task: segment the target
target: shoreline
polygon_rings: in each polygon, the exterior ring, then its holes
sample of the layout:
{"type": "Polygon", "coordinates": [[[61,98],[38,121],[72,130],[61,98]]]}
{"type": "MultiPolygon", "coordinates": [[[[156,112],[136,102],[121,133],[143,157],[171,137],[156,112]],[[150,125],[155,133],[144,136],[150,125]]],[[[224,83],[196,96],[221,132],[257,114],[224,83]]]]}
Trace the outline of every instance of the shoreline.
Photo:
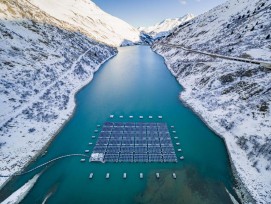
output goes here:
{"type": "Polygon", "coordinates": [[[195,114],[199,117],[202,122],[220,138],[222,139],[227,151],[227,156],[230,163],[230,165],[235,184],[236,184],[239,189],[233,186],[233,189],[238,197],[242,203],[256,203],[256,202],[253,197],[248,190],[246,186],[242,181],[238,173],[230,154],[226,140],[224,136],[213,128],[203,117],[203,116],[190,105],[183,99],[181,97],[181,93],[186,91],[186,89],[178,80],[172,70],[170,66],[167,62],[163,55],[162,55],[155,50],[153,50],[153,47],[151,47],[153,51],[159,55],[164,59],[164,63],[170,72],[175,78],[178,83],[182,88],[183,89],[180,93],[179,95],[179,99],[183,104],[184,106],[188,108],[195,114]]]}
{"type": "Polygon", "coordinates": [[[93,72],[93,74],[91,78],[81,85],[83,86],[76,91],[71,93],[73,100],[71,105],[73,106],[71,114],[64,122],[60,124],[59,128],[57,130],[44,145],[21,169],[22,170],[16,171],[18,172],[13,172],[11,177],[8,177],[8,178],[4,183],[0,185],[0,191],[5,187],[7,183],[8,183],[15,177],[14,174],[19,172],[19,173],[24,171],[31,163],[36,161],[39,156],[44,153],[44,152],[50,145],[56,137],[61,131],[64,127],[70,120],[74,115],[76,108],[76,95],[93,80],[95,73],[99,70],[102,65],[114,57],[119,53],[117,51],[116,54],[111,56],[103,61],[98,65],[96,67],[93,72]]]}

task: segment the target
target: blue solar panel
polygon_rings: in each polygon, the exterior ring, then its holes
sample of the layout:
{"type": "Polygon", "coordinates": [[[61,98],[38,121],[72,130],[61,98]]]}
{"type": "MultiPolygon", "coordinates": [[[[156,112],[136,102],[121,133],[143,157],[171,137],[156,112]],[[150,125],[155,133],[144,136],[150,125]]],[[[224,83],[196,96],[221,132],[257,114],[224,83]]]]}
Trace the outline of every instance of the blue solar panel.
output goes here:
{"type": "Polygon", "coordinates": [[[108,146],[106,150],[107,154],[112,154],[121,152],[120,151],[120,146],[108,146]]]}
{"type": "Polygon", "coordinates": [[[148,162],[148,155],[146,154],[134,154],[134,162],[148,162]]]}
{"type": "Polygon", "coordinates": [[[163,161],[166,162],[177,162],[177,159],[175,154],[163,154],[163,161]]]}
{"type": "Polygon", "coordinates": [[[107,162],[118,162],[119,154],[106,154],[104,158],[104,161],[107,162]]]}
{"type": "Polygon", "coordinates": [[[120,140],[110,140],[108,144],[109,145],[113,146],[112,145],[120,146],[122,141],[120,140]]]}
{"type": "Polygon", "coordinates": [[[115,123],[109,122],[105,122],[96,144],[93,150],[93,153],[105,153],[105,158],[104,158],[106,162],[118,162],[116,161],[125,162],[176,162],[177,160],[174,149],[168,129],[166,123],[143,123],[145,122],[136,123],[126,122],[128,123],[116,122],[115,123]]]}
{"type": "Polygon", "coordinates": [[[103,126],[102,131],[112,131],[112,127],[107,126],[103,126]]]}
{"type": "Polygon", "coordinates": [[[120,154],[119,158],[119,162],[133,162],[133,154],[120,154]]]}
{"type": "Polygon", "coordinates": [[[127,127],[135,127],[135,123],[131,122],[127,122],[123,124],[127,127]]]}
{"type": "Polygon", "coordinates": [[[159,145],[160,147],[160,141],[158,140],[148,140],[148,145],[159,145]]]}
{"type": "Polygon", "coordinates": [[[107,146],[98,146],[96,145],[93,150],[93,153],[105,153],[107,146]]]}
{"type": "Polygon", "coordinates": [[[157,126],[157,123],[148,123],[149,126],[157,126]]]}
{"type": "Polygon", "coordinates": [[[103,126],[113,126],[115,124],[112,122],[105,122],[103,126]]]}
{"type": "Polygon", "coordinates": [[[163,162],[163,159],[162,154],[151,154],[147,155],[149,156],[149,162],[163,162]]]}
{"type": "Polygon", "coordinates": [[[130,146],[122,146],[120,151],[122,152],[120,153],[131,153],[131,155],[134,151],[134,147],[130,146]]]}
{"type": "Polygon", "coordinates": [[[135,146],[134,151],[135,153],[146,154],[147,154],[147,147],[145,146],[135,146]]]}
{"type": "Polygon", "coordinates": [[[172,147],[167,147],[169,146],[165,147],[162,146],[162,150],[163,154],[175,154],[174,148],[172,147]]]}
{"type": "Polygon", "coordinates": [[[128,145],[131,146],[129,145],[134,145],[134,141],[132,140],[123,140],[122,143],[122,145],[126,146],[124,145],[128,145]]]}
{"type": "Polygon", "coordinates": [[[124,127],[124,123],[120,122],[115,122],[114,125],[114,127],[124,127]]]}
{"type": "Polygon", "coordinates": [[[152,154],[153,153],[161,153],[161,147],[159,146],[148,146],[148,153],[152,154]]]}

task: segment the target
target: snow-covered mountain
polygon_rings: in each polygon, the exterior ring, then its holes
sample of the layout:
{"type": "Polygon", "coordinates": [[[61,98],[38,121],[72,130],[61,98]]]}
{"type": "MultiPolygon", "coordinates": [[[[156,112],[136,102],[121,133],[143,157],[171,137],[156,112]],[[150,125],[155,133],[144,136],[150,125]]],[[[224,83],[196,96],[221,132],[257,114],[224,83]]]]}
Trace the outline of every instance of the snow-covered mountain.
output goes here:
{"type": "MultiPolygon", "coordinates": [[[[74,96],[77,91],[92,80],[94,73],[102,63],[117,54],[117,50],[109,45],[119,46],[125,40],[135,42],[139,40],[139,32],[124,22],[102,11],[93,3],[87,0],[61,0],[57,1],[49,0],[9,0],[0,2],[0,130],[0,169],[1,175],[9,175],[21,170],[51,140],[58,130],[72,114],[75,105],[74,96]]],[[[0,188],[9,179],[0,177],[0,188]]]]}
{"type": "Polygon", "coordinates": [[[110,45],[116,46],[120,46],[123,41],[128,41],[134,43],[140,41],[139,34],[138,30],[122,20],[115,17],[101,10],[96,4],[89,0],[28,0],[28,2],[37,7],[44,12],[60,21],[59,23],[65,22],[70,24],[75,30],[85,34],[95,40],[106,43],[110,45]]]}
{"type": "Polygon", "coordinates": [[[155,26],[145,27],[138,27],[139,31],[146,33],[151,36],[152,36],[153,39],[155,39],[163,37],[169,35],[173,29],[190,20],[194,18],[195,16],[192,14],[188,14],[182,17],[178,18],[165,19],[164,21],[163,21],[154,25],[155,26]]]}
{"type": "Polygon", "coordinates": [[[180,95],[180,99],[183,101],[202,117],[205,122],[225,140],[233,170],[239,184],[242,199],[246,202],[259,203],[271,203],[271,96],[271,70],[258,65],[215,58],[178,48],[165,45],[168,43],[183,46],[187,48],[230,56],[254,59],[265,61],[271,61],[271,20],[271,4],[270,0],[231,0],[193,19],[187,24],[179,27],[169,36],[154,44],[153,49],[164,57],[169,69],[185,89],[180,95]]]}

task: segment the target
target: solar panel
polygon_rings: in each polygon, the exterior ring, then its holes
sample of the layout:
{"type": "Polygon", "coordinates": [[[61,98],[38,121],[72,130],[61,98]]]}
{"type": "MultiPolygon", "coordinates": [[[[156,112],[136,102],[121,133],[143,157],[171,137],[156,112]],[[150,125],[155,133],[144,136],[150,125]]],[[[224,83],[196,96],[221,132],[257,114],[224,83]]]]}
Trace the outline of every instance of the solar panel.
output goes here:
{"type": "Polygon", "coordinates": [[[166,162],[177,162],[177,159],[175,154],[163,154],[163,161],[166,162]]]}
{"type": "Polygon", "coordinates": [[[109,139],[102,139],[100,138],[96,143],[96,145],[108,145],[109,139]]]}
{"type": "Polygon", "coordinates": [[[167,147],[162,147],[162,150],[163,154],[175,154],[174,148],[172,147],[171,147],[165,146],[167,147]]]}
{"type": "Polygon", "coordinates": [[[124,123],[120,122],[115,122],[114,125],[114,127],[124,127],[124,123]]]}
{"type": "Polygon", "coordinates": [[[149,156],[149,162],[163,162],[163,159],[162,154],[151,154],[147,155],[149,156]]]}
{"type": "Polygon", "coordinates": [[[133,153],[134,149],[134,147],[132,146],[121,146],[121,149],[120,150],[122,154],[124,153],[128,154],[126,153],[133,153]]]}
{"type": "Polygon", "coordinates": [[[96,145],[93,150],[93,153],[105,153],[107,146],[98,146],[96,145]]]}
{"type": "Polygon", "coordinates": [[[119,162],[133,162],[133,154],[120,154],[119,158],[119,162]]]}
{"type": "Polygon", "coordinates": [[[161,153],[161,147],[159,146],[148,146],[148,152],[149,154],[153,154],[156,153],[154,154],[161,153]]]}
{"type": "Polygon", "coordinates": [[[104,161],[107,162],[118,162],[119,154],[106,154],[104,158],[104,161]]]}
{"type": "Polygon", "coordinates": [[[146,154],[134,154],[134,162],[148,162],[148,155],[146,154]]]}
{"type": "Polygon", "coordinates": [[[156,123],[150,122],[152,123],[148,123],[149,126],[157,126],[157,123],[156,123]]]}
{"type": "Polygon", "coordinates": [[[99,137],[93,150],[93,153],[105,153],[104,161],[109,162],[173,162],[177,162],[177,159],[171,139],[170,134],[166,123],[147,123],[141,122],[137,123],[129,122],[105,122],[99,135],[99,137]]]}
{"type": "Polygon", "coordinates": [[[127,127],[135,127],[135,123],[131,122],[127,122],[123,124],[127,127]]]}
{"type": "Polygon", "coordinates": [[[119,131],[123,132],[124,128],[122,127],[113,127],[112,131],[113,131],[116,132],[114,131],[119,131]]]}
{"type": "Polygon", "coordinates": [[[147,154],[148,151],[146,150],[148,150],[146,146],[135,146],[134,151],[135,153],[146,154],[147,154]]]}
{"type": "Polygon", "coordinates": [[[112,122],[105,122],[103,126],[111,126],[111,127],[115,124],[112,122]]]}
{"type": "Polygon", "coordinates": [[[121,140],[110,140],[108,144],[109,145],[113,145],[120,146],[122,142],[121,140]]]}
{"type": "Polygon", "coordinates": [[[148,140],[148,145],[159,145],[160,147],[160,141],[158,140],[148,140]]]}
{"type": "Polygon", "coordinates": [[[114,154],[115,152],[115,154],[120,152],[120,146],[108,146],[106,150],[107,154],[114,154]]]}

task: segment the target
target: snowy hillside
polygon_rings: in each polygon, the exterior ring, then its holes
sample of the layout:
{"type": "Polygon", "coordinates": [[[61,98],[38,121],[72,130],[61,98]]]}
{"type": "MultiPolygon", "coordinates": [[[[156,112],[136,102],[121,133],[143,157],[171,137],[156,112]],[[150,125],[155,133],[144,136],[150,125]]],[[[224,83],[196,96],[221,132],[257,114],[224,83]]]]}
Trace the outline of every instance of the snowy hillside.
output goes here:
{"type": "Polygon", "coordinates": [[[163,37],[169,35],[173,29],[186,22],[194,18],[195,16],[192,14],[188,14],[184,16],[179,18],[166,19],[163,21],[154,25],[155,26],[145,27],[140,27],[139,29],[140,31],[148,34],[154,38],[155,39],[163,37]]]}
{"type": "MultiPolygon", "coordinates": [[[[26,0],[0,1],[0,108],[0,169],[1,175],[8,175],[22,169],[53,137],[58,130],[72,114],[75,105],[74,100],[74,95],[78,90],[91,81],[95,72],[103,62],[118,53],[116,49],[97,42],[91,39],[87,36],[78,32],[73,32],[74,27],[70,24],[57,20],[46,13],[38,9],[26,0]],[[57,26],[61,23],[61,27],[57,26]]],[[[0,177],[0,188],[7,178],[0,177]]]]}
{"type": "Polygon", "coordinates": [[[258,203],[271,203],[271,101],[271,70],[257,65],[215,58],[191,52],[178,48],[169,47],[166,43],[181,45],[187,48],[230,56],[270,61],[271,51],[271,5],[269,0],[231,0],[195,18],[185,25],[180,27],[169,36],[154,44],[153,49],[164,57],[167,64],[172,73],[185,89],[180,95],[180,99],[196,111],[211,128],[224,138],[227,147],[234,172],[239,182],[239,187],[245,201],[249,200],[258,203]]]}
{"type": "Polygon", "coordinates": [[[65,22],[70,24],[76,29],[72,31],[79,31],[96,40],[114,46],[120,46],[123,41],[128,41],[134,43],[140,41],[139,34],[138,30],[127,23],[103,11],[98,7],[90,0],[37,0],[28,0],[31,4],[37,7],[51,16],[63,22],[58,22],[60,23],[65,22]]]}

